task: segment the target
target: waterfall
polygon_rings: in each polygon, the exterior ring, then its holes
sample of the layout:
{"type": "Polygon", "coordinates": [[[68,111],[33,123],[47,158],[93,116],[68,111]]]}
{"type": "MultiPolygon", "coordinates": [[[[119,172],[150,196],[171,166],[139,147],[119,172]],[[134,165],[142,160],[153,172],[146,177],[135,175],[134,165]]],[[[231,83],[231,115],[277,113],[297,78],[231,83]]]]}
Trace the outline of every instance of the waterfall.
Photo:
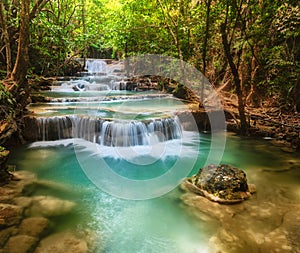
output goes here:
{"type": "Polygon", "coordinates": [[[126,146],[149,145],[160,142],[181,138],[182,134],[181,126],[178,118],[167,118],[139,121],[134,121],[120,120],[116,121],[73,115],[74,116],[48,117],[40,117],[36,119],[38,132],[36,138],[36,140],[50,141],[71,138],[80,138],[95,143],[106,146],[126,146]]]}
{"type": "Polygon", "coordinates": [[[72,122],[69,117],[38,117],[37,120],[38,134],[37,139],[40,140],[44,141],[51,140],[57,140],[71,138],[72,136],[72,122]]]}
{"type": "Polygon", "coordinates": [[[107,65],[105,61],[98,59],[87,59],[86,64],[86,68],[89,73],[94,73],[92,74],[99,73],[106,73],[106,69],[107,65]]]}

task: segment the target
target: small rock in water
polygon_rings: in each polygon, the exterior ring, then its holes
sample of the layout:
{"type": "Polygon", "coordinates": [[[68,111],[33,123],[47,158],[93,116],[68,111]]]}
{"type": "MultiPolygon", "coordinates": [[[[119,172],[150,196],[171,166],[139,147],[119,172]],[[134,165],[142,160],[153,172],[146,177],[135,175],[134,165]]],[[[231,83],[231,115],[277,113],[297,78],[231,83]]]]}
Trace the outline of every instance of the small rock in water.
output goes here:
{"type": "Polygon", "coordinates": [[[0,203],[0,229],[14,225],[19,224],[23,214],[23,208],[20,207],[15,205],[6,204],[0,203]]]}
{"type": "Polygon", "coordinates": [[[49,225],[49,220],[45,218],[41,217],[32,217],[24,219],[20,225],[19,230],[19,234],[26,235],[34,237],[39,237],[44,234],[47,229],[49,225]]]}
{"type": "Polygon", "coordinates": [[[197,174],[186,180],[182,183],[182,188],[196,193],[209,199],[217,202],[227,204],[240,202],[250,197],[255,190],[255,186],[247,184],[247,180],[245,172],[237,168],[224,164],[220,165],[211,165],[201,168],[197,174]]]}
{"type": "Polygon", "coordinates": [[[49,196],[36,196],[32,198],[32,205],[27,214],[33,216],[39,216],[50,217],[64,215],[72,211],[76,204],[73,202],[66,200],[64,200],[49,196]]]}
{"type": "Polygon", "coordinates": [[[8,187],[1,187],[0,190],[0,202],[3,203],[8,203],[12,201],[10,200],[14,198],[13,197],[17,195],[17,191],[13,189],[11,189],[8,187]]]}
{"type": "Polygon", "coordinates": [[[62,232],[60,233],[54,234],[42,239],[37,248],[35,252],[36,253],[87,253],[88,251],[87,243],[82,239],[79,239],[76,235],[71,232],[62,232]]]}
{"type": "Polygon", "coordinates": [[[12,226],[4,229],[0,229],[0,253],[2,253],[1,248],[3,248],[3,247],[11,236],[16,234],[18,230],[15,226],[12,226]]]}
{"type": "Polygon", "coordinates": [[[29,197],[25,197],[21,196],[19,197],[15,197],[12,201],[15,205],[25,208],[29,207],[32,203],[32,199],[29,197]]]}
{"type": "Polygon", "coordinates": [[[4,248],[4,252],[15,253],[24,253],[33,252],[34,249],[37,242],[38,242],[38,238],[26,235],[18,235],[16,236],[10,237],[10,238],[4,248]]]}

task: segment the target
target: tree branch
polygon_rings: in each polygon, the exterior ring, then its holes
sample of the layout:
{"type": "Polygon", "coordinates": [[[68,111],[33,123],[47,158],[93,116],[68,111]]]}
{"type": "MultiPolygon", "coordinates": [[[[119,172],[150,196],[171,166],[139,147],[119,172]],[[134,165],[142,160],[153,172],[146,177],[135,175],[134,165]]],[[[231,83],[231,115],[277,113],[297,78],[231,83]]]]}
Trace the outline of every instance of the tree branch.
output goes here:
{"type": "Polygon", "coordinates": [[[31,11],[29,15],[29,19],[30,21],[35,18],[37,14],[41,12],[42,8],[51,0],[38,0],[35,4],[31,11]]]}

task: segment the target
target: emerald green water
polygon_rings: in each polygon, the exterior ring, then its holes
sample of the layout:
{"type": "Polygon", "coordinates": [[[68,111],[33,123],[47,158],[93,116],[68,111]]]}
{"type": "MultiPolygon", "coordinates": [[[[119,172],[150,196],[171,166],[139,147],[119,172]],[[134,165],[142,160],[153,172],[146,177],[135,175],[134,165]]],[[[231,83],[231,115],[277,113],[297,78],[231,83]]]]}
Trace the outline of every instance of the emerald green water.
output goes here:
{"type": "MultiPolygon", "coordinates": [[[[77,204],[74,212],[67,216],[54,219],[56,223],[54,232],[66,229],[84,229],[96,233],[99,245],[96,252],[178,252],[195,252],[204,246],[208,236],[202,232],[208,229],[194,224],[194,220],[185,213],[179,200],[180,191],[176,189],[164,196],[155,199],[140,201],[124,200],[112,196],[95,187],[86,176],[78,162],[71,140],[56,142],[46,142],[34,143],[34,146],[24,147],[16,152],[10,162],[16,164],[18,169],[32,171],[37,175],[38,179],[50,181],[63,185],[65,187],[40,187],[32,194],[37,195],[48,195],[73,201],[77,204]]],[[[105,159],[116,172],[127,177],[132,177],[140,179],[158,176],[170,168],[178,158],[170,154],[154,163],[143,167],[137,165],[133,166],[130,162],[114,158],[108,150],[105,159]]],[[[209,139],[203,140],[203,151],[209,144],[209,139]]],[[[188,148],[189,154],[185,154],[187,160],[191,154],[191,144],[188,148]]],[[[195,169],[203,162],[199,159],[195,165],[195,169]]],[[[88,151],[83,149],[84,154],[88,156],[88,151]]]]}
{"type": "Polygon", "coordinates": [[[32,104],[27,108],[37,116],[56,116],[76,114],[97,116],[98,117],[110,119],[114,118],[121,119],[130,119],[141,120],[151,118],[157,118],[164,117],[169,114],[169,115],[176,110],[183,110],[187,108],[183,103],[173,98],[161,98],[157,97],[149,98],[142,96],[140,99],[138,95],[133,99],[128,98],[125,92],[120,97],[112,99],[108,96],[104,97],[107,101],[100,97],[99,100],[93,101],[84,101],[84,95],[80,97],[81,101],[71,102],[70,101],[66,102],[61,101],[59,102],[44,103],[32,104]],[[125,96],[128,99],[124,99],[125,96]]]}
{"type": "MultiPolygon", "coordinates": [[[[37,143],[31,146],[25,146],[14,153],[10,162],[16,164],[18,170],[27,170],[36,173],[39,179],[50,181],[63,185],[65,187],[53,187],[47,186],[37,188],[33,195],[49,195],[73,201],[78,205],[71,214],[53,219],[55,226],[53,232],[69,229],[92,231],[96,236],[95,242],[97,246],[95,252],[99,253],[156,252],[154,253],[176,252],[180,253],[209,252],[208,245],[208,240],[215,232],[215,224],[197,220],[185,211],[185,207],[179,199],[182,193],[178,188],[161,197],[148,200],[137,201],[120,199],[112,196],[95,187],[86,176],[78,162],[71,139],[66,141],[37,143]]],[[[242,139],[230,134],[227,138],[227,143],[222,162],[231,164],[245,170],[249,181],[257,185],[258,195],[262,199],[279,186],[286,189],[288,197],[294,203],[300,203],[299,170],[293,170],[283,173],[264,172],[264,169],[276,171],[292,164],[300,164],[300,158],[296,155],[284,153],[265,140],[242,139]]],[[[119,173],[125,176],[139,178],[157,176],[173,164],[177,158],[169,154],[163,159],[149,166],[131,169],[128,161],[114,158],[111,153],[108,151],[103,153],[107,162],[119,173]]],[[[199,156],[190,174],[196,173],[207,155],[210,148],[210,134],[193,135],[185,145],[187,152],[181,153],[187,159],[196,153],[190,153],[194,149],[200,149],[199,156]]],[[[273,196],[273,200],[276,205],[276,196],[273,196]]],[[[81,151],[89,153],[85,148],[81,151]]]]}

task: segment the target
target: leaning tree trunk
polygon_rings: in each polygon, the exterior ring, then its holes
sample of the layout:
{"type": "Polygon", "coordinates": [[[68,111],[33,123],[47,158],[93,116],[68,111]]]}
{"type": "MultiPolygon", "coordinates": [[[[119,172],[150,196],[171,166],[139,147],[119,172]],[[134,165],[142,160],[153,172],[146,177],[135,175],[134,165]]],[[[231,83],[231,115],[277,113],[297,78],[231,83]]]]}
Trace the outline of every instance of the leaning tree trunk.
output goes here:
{"type": "Polygon", "coordinates": [[[16,101],[15,112],[16,115],[22,114],[24,109],[28,103],[29,94],[29,90],[27,78],[27,74],[29,62],[29,56],[28,49],[30,41],[29,25],[30,23],[30,0],[22,0],[22,3],[20,17],[20,22],[19,39],[17,55],[13,70],[11,75],[11,79],[14,84],[9,91],[14,95],[16,101]]]}
{"type": "Polygon", "coordinates": [[[221,26],[222,43],[223,45],[226,57],[230,66],[231,71],[233,75],[234,79],[235,90],[238,98],[238,108],[240,119],[240,134],[243,135],[247,135],[248,131],[248,127],[246,118],[245,113],[245,107],[242,94],[241,83],[239,76],[238,70],[233,60],[233,58],[231,54],[230,45],[227,38],[226,28],[226,24],[222,23],[221,26]]]}
{"type": "Polygon", "coordinates": [[[5,47],[6,57],[7,77],[10,77],[12,67],[11,60],[11,52],[9,35],[7,29],[5,13],[4,9],[4,3],[2,2],[0,2],[0,21],[3,39],[5,47]]]}
{"type": "Polygon", "coordinates": [[[29,29],[30,15],[29,17],[30,11],[30,0],[22,0],[22,3],[20,19],[21,19],[20,24],[19,40],[17,56],[13,71],[12,72],[12,80],[16,82],[18,84],[19,88],[25,88],[26,85],[27,87],[27,82],[26,77],[28,68],[29,58],[28,52],[29,42],[29,29]]]}

